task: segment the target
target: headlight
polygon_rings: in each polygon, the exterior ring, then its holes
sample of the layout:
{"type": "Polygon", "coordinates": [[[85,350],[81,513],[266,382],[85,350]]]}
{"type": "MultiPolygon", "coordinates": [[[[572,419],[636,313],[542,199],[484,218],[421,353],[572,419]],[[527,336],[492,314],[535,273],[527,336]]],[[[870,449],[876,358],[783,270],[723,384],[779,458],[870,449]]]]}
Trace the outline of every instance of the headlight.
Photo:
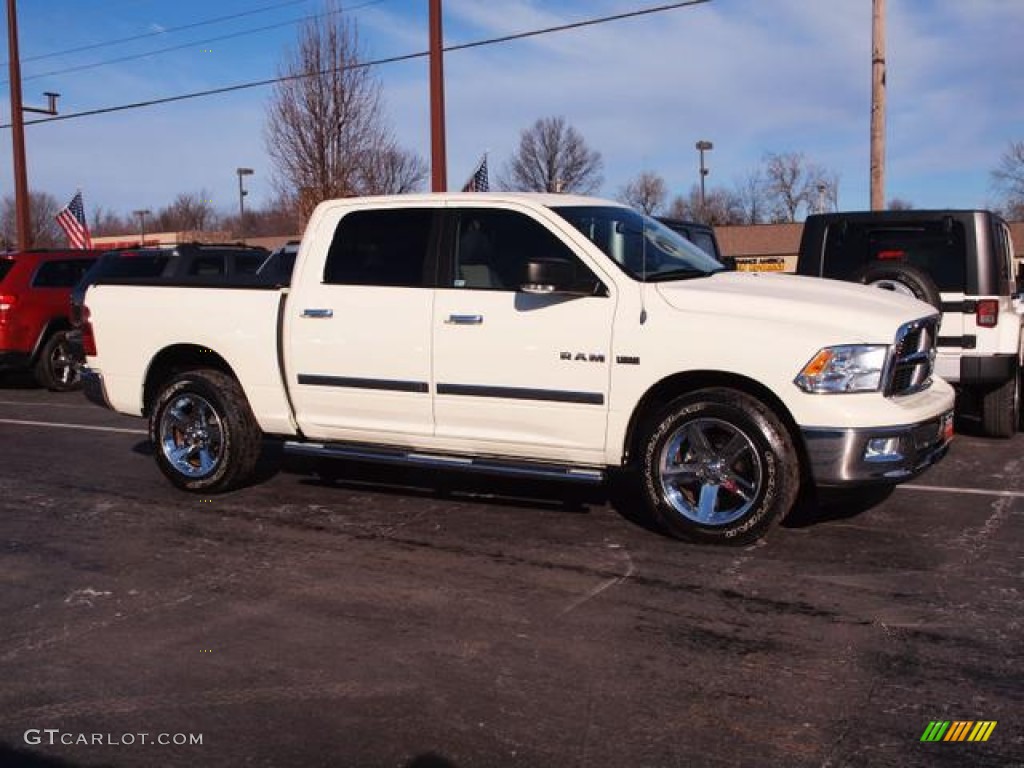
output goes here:
{"type": "Polygon", "coordinates": [[[881,388],[883,372],[889,349],[887,345],[844,345],[821,349],[804,367],[794,381],[798,386],[808,393],[843,393],[877,391],[881,388]]]}

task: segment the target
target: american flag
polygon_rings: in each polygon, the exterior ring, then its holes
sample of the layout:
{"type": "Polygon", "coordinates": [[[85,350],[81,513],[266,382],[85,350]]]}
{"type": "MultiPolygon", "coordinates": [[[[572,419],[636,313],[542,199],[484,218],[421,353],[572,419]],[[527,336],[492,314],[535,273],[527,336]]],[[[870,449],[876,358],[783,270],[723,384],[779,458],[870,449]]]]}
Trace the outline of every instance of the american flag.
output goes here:
{"type": "Polygon", "coordinates": [[[56,220],[66,234],[71,247],[77,249],[92,249],[91,237],[84,213],[84,209],[81,192],[79,190],[71,200],[56,216],[56,220]]]}
{"type": "Polygon", "coordinates": [[[489,186],[487,160],[487,156],[485,153],[477,169],[467,182],[462,189],[463,192],[485,192],[489,191],[489,186]]]}

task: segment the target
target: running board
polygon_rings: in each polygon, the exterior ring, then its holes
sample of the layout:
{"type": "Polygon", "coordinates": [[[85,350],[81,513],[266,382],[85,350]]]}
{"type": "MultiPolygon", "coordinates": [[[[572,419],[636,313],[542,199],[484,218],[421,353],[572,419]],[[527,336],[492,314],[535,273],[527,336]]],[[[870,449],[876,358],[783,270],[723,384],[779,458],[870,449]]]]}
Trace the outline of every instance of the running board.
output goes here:
{"type": "Polygon", "coordinates": [[[284,453],[296,456],[355,460],[386,464],[454,470],[468,472],[548,480],[557,480],[590,485],[600,484],[604,479],[604,471],[600,469],[537,462],[491,459],[410,451],[397,448],[382,448],[371,446],[336,443],[322,443],[285,441],[284,453]]]}

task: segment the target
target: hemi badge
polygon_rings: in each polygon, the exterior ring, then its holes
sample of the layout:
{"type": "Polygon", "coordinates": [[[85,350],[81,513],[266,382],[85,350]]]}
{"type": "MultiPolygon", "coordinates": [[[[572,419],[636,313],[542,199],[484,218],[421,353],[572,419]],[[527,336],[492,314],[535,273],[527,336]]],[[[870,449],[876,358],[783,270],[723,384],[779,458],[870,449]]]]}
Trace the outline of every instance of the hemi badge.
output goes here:
{"type": "Polygon", "coordinates": [[[625,356],[621,355],[616,357],[616,364],[633,365],[640,365],[640,360],[638,356],[625,356]]]}

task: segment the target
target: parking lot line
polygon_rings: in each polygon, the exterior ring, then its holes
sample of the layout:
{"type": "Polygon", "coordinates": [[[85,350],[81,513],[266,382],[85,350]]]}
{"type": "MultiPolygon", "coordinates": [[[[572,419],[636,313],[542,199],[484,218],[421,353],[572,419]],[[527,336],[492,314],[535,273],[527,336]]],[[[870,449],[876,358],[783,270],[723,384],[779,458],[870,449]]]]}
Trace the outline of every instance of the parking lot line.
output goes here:
{"type": "Polygon", "coordinates": [[[902,489],[935,492],[941,492],[968,495],[977,495],[1018,498],[1024,498],[1024,492],[991,489],[964,488],[940,486],[928,486],[912,484],[903,484],[895,487],[902,489]]]}
{"type": "Polygon", "coordinates": [[[90,431],[99,431],[119,433],[148,435],[148,431],[135,429],[111,427],[92,425],[63,423],[10,419],[0,419],[0,423],[2,423],[25,426],[37,426],[61,428],[76,429],[90,431]]]}

